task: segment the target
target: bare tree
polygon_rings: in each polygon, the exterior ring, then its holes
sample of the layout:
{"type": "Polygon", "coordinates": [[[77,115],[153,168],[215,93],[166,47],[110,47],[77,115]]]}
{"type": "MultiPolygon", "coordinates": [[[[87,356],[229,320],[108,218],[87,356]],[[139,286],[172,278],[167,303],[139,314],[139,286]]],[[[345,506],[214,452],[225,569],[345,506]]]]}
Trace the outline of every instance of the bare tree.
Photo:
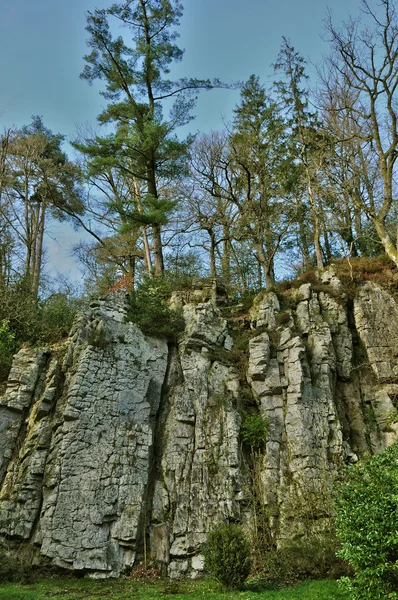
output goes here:
{"type": "Polygon", "coordinates": [[[369,216],[388,256],[398,265],[398,248],[388,229],[388,219],[392,217],[395,209],[394,188],[394,177],[396,161],[398,156],[397,105],[398,65],[398,24],[396,10],[392,0],[380,0],[379,9],[373,9],[366,0],[362,0],[362,10],[364,17],[369,24],[363,25],[360,19],[350,20],[340,28],[335,27],[330,16],[327,21],[327,28],[331,36],[333,52],[328,61],[327,73],[323,78],[324,86],[331,91],[334,87],[336,103],[333,109],[336,113],[344,113],[351,123],[351,135],[346,139],[346,132],[340,132],[340,139],[347,142],[353,138],[357,139],[364,160],[374,151],[373,165],[377,169],[381,186],[380,197],[372,187],[372,181],[367,181],[367,195],[356,194],[351,197],[358,208],[369,216]]]}

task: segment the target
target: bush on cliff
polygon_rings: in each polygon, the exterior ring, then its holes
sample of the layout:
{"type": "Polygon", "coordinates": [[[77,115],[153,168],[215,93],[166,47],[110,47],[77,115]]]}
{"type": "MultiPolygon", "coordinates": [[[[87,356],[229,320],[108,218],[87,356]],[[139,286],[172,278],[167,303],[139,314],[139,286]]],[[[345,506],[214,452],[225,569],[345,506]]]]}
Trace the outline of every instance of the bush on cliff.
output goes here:
{"type": "Polygon", "coordinates": [[[172,309],[168,307],[167,302],[171,294],[172,290],[170,282],[166,279],[162,277],[155,277],[145,279],[136,290],[130,293],[128,302],[127,319],[137,324],[145,335],[164,338],[174,341],[179,333],[184,330],[185,323],[181,311],[177,309],[172,309]]]}
{"type": "Polygon", "coordinates": [[[12,358],[16,348],[15,335],[10,329],[9,321],[5,319],[0,321],[0,381],[3,381],[7,376],[10,369],[12,358]]]}
{"type": "Polygon", "coordinates": [[[343,544],[339,555],[350,563],[354,570],[354,577],[344,577],[341,581],[354,600],[393,600],[398,598],[398,444],[395,444],[362,464],[348,467],[344,481],[341,486],[338,502],[338,513],[336,527],[338,536],[343,544]]]}
{"type": "Polygon", "coordinates": [[[243,533],[242,528],[235,524],[224,524],[209,533],[208,540],[204,549],[205,563],[205,567],[216,580],[226,589],[235,589],[241,586],[250,573],[252,565],[250,544],[243,533]]]}

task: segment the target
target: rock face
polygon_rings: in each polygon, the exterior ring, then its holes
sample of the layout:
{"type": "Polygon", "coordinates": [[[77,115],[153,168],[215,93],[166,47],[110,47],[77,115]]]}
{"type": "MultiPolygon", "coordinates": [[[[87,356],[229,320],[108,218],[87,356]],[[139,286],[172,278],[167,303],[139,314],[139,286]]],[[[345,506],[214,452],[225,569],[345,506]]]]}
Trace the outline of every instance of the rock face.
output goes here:
{"type": "Polygon", "coordinates": [[[23,349],[15,357],[5,394],[0,397],[0,534],[32,543],[47,561],[99,577],[117,576],[141,558],[155,558],[170,576],[197,576],[203,568],[201,548],[209,530],[222,519],[250,525],[259,507],[274,542],[281,545],[289,538],[325,530],[329,522],[331,489],[342,465],[379,451],[397,439],[397,427],[389,418],[398,404],[398,308],[392,297],[370,282],[360,286],[354,300],[347,299],[335,274],[326,270],[318,287],[307,284],[289,292],[289,308],[280,308],[280,299],[272,292],[258,297],[245,322],[248,329],[241,331],[242,318],[224,318],[212,300],[198,303],[198,298],[172,299],[183,305],[186,328],[177,345],[143,335],[136,325],[125,321],[125,298],[120,293],[103,298],[77,319],[68,341],[62,346],[37,350],[23,349]],[[269,427],[264,449],[255,451],[241,442],[241,427],[247,413],[261,415],[269,427]]]}

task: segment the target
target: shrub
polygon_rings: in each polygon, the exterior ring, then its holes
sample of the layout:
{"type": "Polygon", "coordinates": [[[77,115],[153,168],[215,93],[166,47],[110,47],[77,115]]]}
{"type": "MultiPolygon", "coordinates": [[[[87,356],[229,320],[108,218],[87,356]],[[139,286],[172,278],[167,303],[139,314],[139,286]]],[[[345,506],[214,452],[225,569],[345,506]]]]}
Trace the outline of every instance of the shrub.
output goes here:
{"type": "Polygon", "coordinates": [[[167,338],[169,340],[175,340],[178,334],[184,330],[185,325],[181,310],[175,309],[170,309],[167,305],[167,301],[171,294],[172,290],[170,282],[159,276],[158,278],[148,278],[134,291],[129,295],[127,314],[127,320],[134,322],[139,326],[143,333],[150,336],[167,338]]]}
{"type": "Polygon", "coordinates": [[[241,527],[235,524],[224,524],[209,533],[208,540],[204,549],[205,567],[218,582],[226,589],[235,589],[240,587],[248,576],[251,570],[252,563],[250,545],[243,532],[241,527]]]}
{"type": "Polygon", "coordinates": [[[46,299],[41,302],[40,307],[40,312],[41,328],[40,335],[41,341],[48,343],[53,343],[59,341],[68,336],[76,314],[82,303],[78,299],[71,297],[64,293],[54,293],[46,299]]]}
{"type": "Polygon", "coordinates": [[[16,346],[15,337],[14,333],[10,330],[9,321],[4,318],[0,323],[0,381],[6,380],[11,366],[12,358],[16,350],[16,346]]]}
{"type": "Polygon", "coordinates": [[[250,447],[251,450],[256,451],[261,451],[264,449],[268,434],[269,424],[269,420],[264,418],[260,415],[256,414],[247,414],[241,427],[240,434],[243,443],[250,447]]]}
{"type": "Polygon", "coordinates": [[[286,584],[290,584],[308,579],[334,579],[346,575],[350,572],[348,564],[336,555],[339,545],[334,534],[330,533],[292,540],[280,549],[272,549],[264,553],[260,568],[262,577],[269,581],[286,584]]]}
{"type": "Polygon", "coordinates": [[[29,582],[32,580],[34,573],[34,569],[32,565],[33,559],[33,552],[32,547],[24,544],[9,543],[1,537],[0,540],[0,582],[29,582]]]}
{"type": "Polygon", "coordinates": [[[398,598],[398,458],[398,443],[361,464],[347,467],[345,479],[340,488],[337,506],[337,534],[343,544],[339,555],[350,563],[354,570],[354,576],[344,578],[342,582],[354,600],[369,600],[394,599],[398,598]]]}
{"type": "Polygon", "coordinates": [[[279,312],[277,316],[277,323],[280,327],[281,326],[289,324],[291,318],[291,314],[289,310],[286,310],[279,312]]]}

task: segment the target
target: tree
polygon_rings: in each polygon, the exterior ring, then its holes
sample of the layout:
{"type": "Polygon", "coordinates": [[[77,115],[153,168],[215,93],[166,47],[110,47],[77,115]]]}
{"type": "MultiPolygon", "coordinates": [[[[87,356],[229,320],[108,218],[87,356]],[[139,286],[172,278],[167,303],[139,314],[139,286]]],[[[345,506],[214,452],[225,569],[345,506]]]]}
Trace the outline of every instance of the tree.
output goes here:
{"type": "Polygon", "coordinates": [[[283,37],[283,43],[274,67],[275,72],[282,72],[284,78],[274,84],[287,114],[287,122],[290,132],[289,141],[292,154],[292,162],[297,165],[296,174],[296,195],[298,199],[298,210],[300,215],[298,221],[305,268],[309,266],[310,261],[305,220],[306,211],[301,196],[300,187],[305,191],[305,195],[308,202],[312,222],[313,242],[315,250],[316,264],[319,269],[323,267],[323,255],[321,243],[321,236],[326,234],[324,210],[321,204],[322,190],[321,180],[327,142],[320,128],[320,122],[317,114],[309,109],[309,94],[307,88],[303,86],[308,78],[305,72],[305,61],[295,49],[283,37]]]}
{"type": "Polygon", "coordinates": [[[87,181],[90,187],[90,200],[87,204],[86,210],[104,232],[101,237],[96,236],[95,246],[98,257],[107,256],[128,279],[134,287],[138,259],[144,261],[147,275],[152,276],[152,263],[147,225],[131,221],[126,214],[126,210],[135,210],[139,213],[143,212],[141,199],[142,195],[142,187],[138,183],[136,178],[131,176],[123,170],[105,164],[101,157],[95,157],[83,162],[83,169],[87,181]]]}
{"type": "Polygon", "coordinates": [[[60,147],[64,138],[61,134],[54,134],[45,127],[40,117],[33,117],[31,124],[11,132],[6,132],[2,139],[3,152],[0,165],[1,181],[0,219],[7,231],[11,243],[10,235],[17,239],[24,250],[23,276],[29,283],[33,299],[37,299],[42,269],[44,235],[48,216],[61,220],[82,214],[84,208],[78,184],[80,175],[79,169],[69,160],[60,147]]]}
{"type": "Polygon", "coordinates": [[[76,146],[98,164],[119,170],[146,187],[138,207],[136,198],[131,198],[119,208],[131,226],[150,226],[152,232],[155,272],[158,276],[164,271],[164,264],[161,231],[176,203],[168,197],[167,184],[181,176],[186,170],[186,152],[191,139],[180,141],[175,134],[175,129],[189,121],[194,99],[188,93],[201,87],[208,89],[212,86],[209,81],[188,80],[172,81],[167,78],[171,63],[182,59],[183,52],[175,43],[177,34],[174,30],[182,14],[182,7],[179,0],[135,0],[112,5],[109,9],[89,13],[87,28],[89,35],[88,45],[93,49],[85,58],[87,64],[81,76],[90,82],[99,79],[105,81],[105,90],[101,93],[110,102],[98,119],[100,123],[114,123],[115,129],[113,133],[76,146]],[[114,21],[126,27],[131,37],[131,45],[126,44],[122,36],[114,38],[111,31],[110,21],[114,21]],[[166,101],[175,98],[168,120],[163,119],[163,106],[166,101]]]}
{"type": "Polygon", "coordinates": [[[338,29],[334,26],[330,16],[326,24],[332,40],[333,53],[329,59],[328,68],[328,76],[323,79],[326,87],[346,88],[350,93],[337,94],[338,104],[333,110],[346,113],[355,125],[355,130],[352,134],[360,144],[364,154],[374,150],[374,160],[380,177],[381,187],[380,197],[373,193],[367,194],[365,198],[358,196],[353,199],[360,210],[364,211],[371,220],[387,254],[398,266],[398,248],[391,236],[388,226],[388,221],[395,209],[394,190],[394,178],[396,161],[398,157],[397,103],[398,71],[398,23],[396,10],[392,0],[380,0],[380,9],[373,10],[367,0],[362,0],[362,9],[365,16],[372,26],[361,27],[359,19],[351,20],[338,29]]]}
{"type": "Polygon", "coordinates": [[[227,184],[222,166],[222,160],[228,150],[228,134],[223,132],[214,132],[200,136],[191,147],[190,156],[191,173],[185,193],[184,207],[187,214],[186,218],[191,230],[195,227],[206,233],[207,240],[202,242],[203,246],[209,252],[210,271],[211,277],[215,278],[221,274],[223,281],[226,285],[231,285],[231,247],[233,236],[233,223],[236,216],[236,209],[225,192],[227,184]]]}
{"type": "Polygon", "coordinates": [[[286,150],[286,134],[285,125],[277,105],[266,93],[258,78],[252,75],[242,89],[240,105],[236,106],[230,145],[230,169],[233,174],[230,180],[230,199],[235,205],[239,214],[242,239],[250,239],[254,247],[258,261],[261,266],[267,287],[272,286],[275,280],[274,265],[275,257],[292,220],[289,202],[288,179],[289,162],[286,150]]]}
{"type": "Polygon", "coordinates": [[[341,249],[345,255],[355,256],[381,254],[383,248],[371,222],[362,207],[367,205],[369,200],[374,203],[380,189],[380,175],[374,150],[369,144],[363,145],[357,135],[358,131],[357,123],[349,111],[340,111],[336,109],[345,100],[341,97],[351,93],[346,85],[333,85],[330,79],[327,87],[319,93],[318,100],[322,108],[322,127],[330,138],[330,146],[323,170],[323,189],[324,203],[329,213],[329,227],[339,235],[341,249]]]}

